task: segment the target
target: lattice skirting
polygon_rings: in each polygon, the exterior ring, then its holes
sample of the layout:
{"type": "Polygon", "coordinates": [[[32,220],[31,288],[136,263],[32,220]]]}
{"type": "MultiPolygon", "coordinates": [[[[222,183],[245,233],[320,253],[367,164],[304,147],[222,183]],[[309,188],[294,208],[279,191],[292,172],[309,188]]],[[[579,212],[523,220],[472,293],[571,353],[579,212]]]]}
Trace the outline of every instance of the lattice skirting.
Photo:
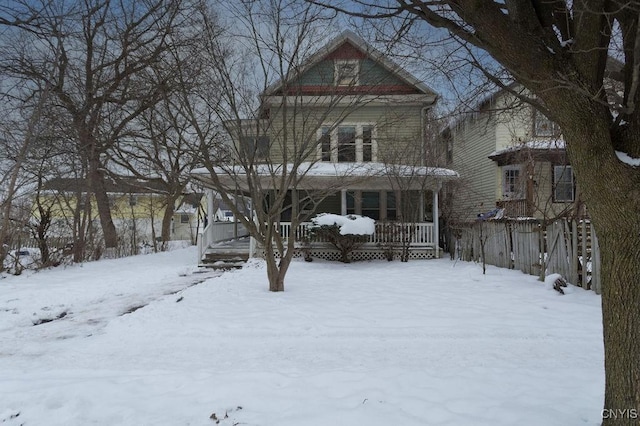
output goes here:
{"type": "MultiPolygon", "coordinates": [[[[351,261],[382,260],[387,260],[385,252],[378,248],[362,248],[351,252],[351,261]]],[[[329,246],[323,247],[315,247],[310,249],[311,257],[334,261],[339,261],[341,257],[339,251],[333,247],[329,246]]],[[[409,250],[409,260],[430,259],[435,258],[435,251],[433,248],[417,247],[409,250]]],[[[301,249],[297,249],[294,253],[294,257],[303,257],[304,253],[301,249]]],[[[257,249],[257,256],[264,258],[265,254],[263,248],[257,249]]],[[[394,250],[394,260],[400,260],[400,250],[394,250]]],[[[274,255],[279,258],[279,252],[274,255]]]]}

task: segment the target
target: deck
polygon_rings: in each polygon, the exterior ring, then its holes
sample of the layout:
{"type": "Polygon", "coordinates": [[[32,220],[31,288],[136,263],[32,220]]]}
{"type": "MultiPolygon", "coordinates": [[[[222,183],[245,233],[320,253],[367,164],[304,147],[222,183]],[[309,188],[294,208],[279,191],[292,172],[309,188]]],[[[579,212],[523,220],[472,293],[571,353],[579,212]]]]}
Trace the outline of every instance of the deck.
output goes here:
{"type": "MultiPolygon", "coordinates": [[[[352,260],[363,260],[384,259],[388,258],[390,252],[395,256],[399,255],[401,247],[408,244],[411,259],[426,259],[439,257],[436,240],[437,231],[433,223],[400,224],[391,222],[376,223],[376,230],[358,250],[353,253],[352,260]]],[[[214,223],[212,229],[206,228],[204,233],[199,240],[199,265],[223,269],[239,267],[253,254],[263,256],[264,252],[260,247],[252,246],[250,237],[246,236],[246,231],[240,226],[243,237],[236,239],[228,239],[229,229],[236,225],[228,223],[214,223]],[[215,238],[225,238],[219,242],[215,238]]],[[[311,223],[303,223],[293,230],[290,223],[282,222],[280,226],[280,234],[286,239],[294,237],[296,241],[296,251],[295,256],[304,256],[303,250],[314,257],[330,260],[339,260],[339,253],[328,241],[304,239],[308,236],[307,228],[311,223]],[[306,241],[304,250],[300,241],[306,241]]]]}

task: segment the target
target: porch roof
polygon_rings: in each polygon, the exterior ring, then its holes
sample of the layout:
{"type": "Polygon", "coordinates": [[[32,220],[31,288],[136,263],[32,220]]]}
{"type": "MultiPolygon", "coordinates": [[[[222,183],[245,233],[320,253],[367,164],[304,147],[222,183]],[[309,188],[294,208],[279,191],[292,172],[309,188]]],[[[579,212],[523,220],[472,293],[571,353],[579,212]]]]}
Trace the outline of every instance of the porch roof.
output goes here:
{"type": "Polygon", "coordinates": [[[567,163],[565,144],[564,139],[537,139],[525,141],[491,153],[488,158],[494,161],[500,166],[523,163],[528,158],[532,158],[539,161],[548,161],[554,163],[564,164],[567,163]],[[526,156],[522,155],[526,152],[526,156]]]}
{"type": "MultiPolygon", "coordinates": [[[[441,183],[448,180],[457,179],[460,174],[450,169],[434,167],[403,165],[394,165],[374,162],[362,163],[303,162],[297,168],[300,178],[296,188],[302,190],[334,189],[371,190],[430,190],[439,189],[441,183]]],[[[232,189],[236,187],[240,190],[247,190],[247,171],[243,166],[214,167],[213,172],[220,185],[232,189]]],[[[273,186],[271,182],[279,182],[284,173],[291,174],[293,168],[292,164],[286,165],[259,164],[253,167],[249,172],[258,178],[262,187],[266,189],[273,186]]],[[[214,177],[207,168],[200,168],[192,171],[192,176],[208,187],[216,188],[214,177]]]]}

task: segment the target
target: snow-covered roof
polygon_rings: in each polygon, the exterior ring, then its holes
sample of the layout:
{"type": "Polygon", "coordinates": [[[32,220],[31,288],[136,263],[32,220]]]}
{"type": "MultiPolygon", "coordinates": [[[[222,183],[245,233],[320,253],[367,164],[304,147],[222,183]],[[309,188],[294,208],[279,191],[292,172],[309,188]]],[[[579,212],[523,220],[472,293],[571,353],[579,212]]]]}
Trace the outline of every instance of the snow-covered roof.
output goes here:
{"type": "Polygon", "coordinates": [[[509,153],[513,153],[525,150],[536,150],[540,151],[557,150],[565,150],[565,143],[564,139],[554,138],[552,139],[534,139],[522,142],[519,142],[506,148],[492,152],[489,156],[489,158],[509,153]]]}
{"type": "MultiPolygon", "coordinates": [[[[382,163],[344,163],[306,162],[299,165],[297,169],[297,180],[295,187],[300,190],[333,190],[337,191],[342,189],[361,190],[439,190],[442,181],[459,178],[459,174],[452,170],[443,168],[405,165],[390,165],[382,163]]],[[[213,176],[207,169],[201,168],[192,171],[192,176],[208,187],[217,188],[248,190],[247,170],[241,166],[220,167],[213,168],[213,176]]],[[[285,166],[262,164],[254,166],[249,172],[253,179],[259,179],[263,188],[279,186],[282,175],[292,175],[293,166],[289,164],[285,166]]]]}
{"type": "MultiPolygon", "coordinates": [[[[460,175],[453,170],[435,167],[403,165],[392,165],[378,162],[352,163],[342,162],[338,163],[322,162],[302,162],[298,168],[298,174],[310,177],[340,177],[344,176],[361,177],[392,176],[409,177],[430,177],[456,178],[460,175]]],[[[282,165],[261,164],[256,166],[255,172],[260,176],[271,176],[282,172],[282,165]]],[[[246,175],[246,171],[242,166],[214,167],[214,172],[220,175],[228,175],[239,176],[246,175]]],[[[208,175],[209,171],[205,168],[200,168],[192,171],[193,175],[208,175]]],[[[289,174],[293,169],[293,165],[289,164],[285,168],[289,174]]]]}

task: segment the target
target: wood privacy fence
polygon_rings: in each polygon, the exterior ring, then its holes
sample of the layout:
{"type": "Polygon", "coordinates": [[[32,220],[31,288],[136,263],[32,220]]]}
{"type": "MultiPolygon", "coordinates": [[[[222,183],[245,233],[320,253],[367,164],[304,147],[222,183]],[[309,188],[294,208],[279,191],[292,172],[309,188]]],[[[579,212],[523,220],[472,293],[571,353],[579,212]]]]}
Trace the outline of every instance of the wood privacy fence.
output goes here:
{"type": "Polygon", "coordinates": [[[485,264],[520,270],[525,273],[539,276],[542,280],[547,274],[560,273],[569,283],[601,293],[599,248],[596,235],[592,225],[589,221],[563,219],[547,224],[534,220],[508,220],[482,221],[450,227],[453,255],[457,259],[480,262],[484,259],[485,264]]]}

